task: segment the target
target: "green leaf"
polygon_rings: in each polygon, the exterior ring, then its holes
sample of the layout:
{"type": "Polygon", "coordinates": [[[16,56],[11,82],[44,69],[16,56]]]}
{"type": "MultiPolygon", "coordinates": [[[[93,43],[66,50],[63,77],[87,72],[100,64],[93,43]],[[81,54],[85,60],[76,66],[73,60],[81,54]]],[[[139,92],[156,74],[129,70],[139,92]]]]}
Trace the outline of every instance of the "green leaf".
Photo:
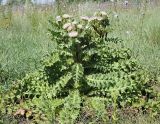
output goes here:
{"type": "Polygon", "coordinates": [[[58,80],[54,86],[53,84],[53,89],[51,86],[51,94],[54,96],[52,97],[56,97],[57,94],[63,91],[61,90],[66,86],[68,82],[71,78],[72,77],[70,73],[69,73],[65,75],[60,78],[59,81],[58,80]]]}
{"type": "Polygon", "coordinates": [[[77,63],[73,65],[72,68],[73,79],[75,83],[74,86],[74,88],[77,88],[81,85],[79,84],[82,80],[84,71],[82,64],[77,64],[77,63]]]}
{"type": "Polygon", "coordinates": [[[111,80],[114,75],[112,74],[94,74],[86,76],[87,84],[92,87],[100,89],[107,89],[116,82],[112,81],[114,80],[111,80]]]}
{"type": "Polygon", "coordinates": [[[81,102],[81,98],[78,90],[74,91],[71,91],[69,95],[65,100],[64,107],[62,111],[60,113],[60,123],[63,124],[74,124],[75,121],[78,116],[80,111],[80,107],[81,107],[80,105],[82,101],[81,102]]]}

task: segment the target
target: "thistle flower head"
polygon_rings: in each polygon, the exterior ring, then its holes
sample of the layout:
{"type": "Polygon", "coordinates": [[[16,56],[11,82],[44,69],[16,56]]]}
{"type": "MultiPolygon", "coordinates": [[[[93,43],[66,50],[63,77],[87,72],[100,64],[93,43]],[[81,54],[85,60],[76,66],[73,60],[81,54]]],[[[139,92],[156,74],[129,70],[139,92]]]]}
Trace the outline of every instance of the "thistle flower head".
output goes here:
{"type": "Polygon", "coordinates": [[[75,29],[75,25],[71,24],[73,25],[70,25],[67,29],[68,33],[69,32],[75,29]]]}
{"type": "Polygon", "coordinates": [[[76,31],[72,31],[68,33],[68,36],[72,38],[77,37],[78,36],[78,32],[76,31]]]}
{"type": "Polygon", "coordinates": [[[71,24],[72,23],[66,23],[63,25],[63,29],[67,29],[71,24]]]}

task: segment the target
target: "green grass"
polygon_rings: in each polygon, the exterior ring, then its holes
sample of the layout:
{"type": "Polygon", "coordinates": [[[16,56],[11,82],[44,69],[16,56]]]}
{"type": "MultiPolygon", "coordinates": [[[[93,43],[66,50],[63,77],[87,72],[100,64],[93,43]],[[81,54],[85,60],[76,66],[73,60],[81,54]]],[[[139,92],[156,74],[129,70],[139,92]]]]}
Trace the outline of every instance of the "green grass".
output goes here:
{"type": "MultiPolygon", "coordinates": [[[[38,68],[39,68],[41,58],[50,52],[54,49],[55,45],[50,39],[47,30],[49,28],[48,19],[55,15],[57,13],[51,8],[47,10],[40,11],[40,9],[35,9],[34,7],[30,7],[23,13],[18,12],[12,13],[8,13],[3,14],[7,17],[0,15],[0,64],[4,70],[8,72],[9,77],[12,79],[22,78],[26,73],[31,72],[38,68]],[[5,23],[1,23],[2,19],[5,23]]],[[[135,8],[130,8],[127,10],[121,8],[115,13],[113,8],[107,10],[107,8],[103,7],[102,10],[106,10],[108,11],[111,22],[111,27],[115,30],[110,36],[118,37],[123,39],[123,44],[131,49],[133,53],[133,55],[142,66],[147,69],[153,74],[160,76],[160,22],[159,24],[160,16],[160,7],[148,7],[145,11],[144,9],[138,10],[135,8]],[[118,18],[114,18],[116,13],[118,16],[118,18]]],[[[87,3],[70,5],[64,8],[63,12],[68,13],[79,16],[80,15],[89,15],[98,10],[102,7],[94,3],[87,3]]],[[[120,120],[119,124],[160,124],[160,119],[152,120],[148,117],[140,115],[140,116],[133,118],[128,117],[120,120]]]]}
{"type": "Polygon", "coordinates": [[[117,21],[114,21],[117,19],[114,19],[113,28],[115,29],[113,34],[111,35],[116,36],[117,36],[124,40],[124,45],[128,47],[132,50],[134,57],[136,57],[139,62],[139,63],[150,71],[156,74],[159,74],[160,68],[160,44],[159,46],[160,40],[160,33],[159,35],[160,29],[160,22],[159,24],[160,17],[160,13],[157,12],[160,11],[160,8],[149,8],[145,11],[138,11],[133,9],[130,11],[117,12],[118,16],[117,21]],[[115,32],[116,30],[116,34],[115,32]]]}
{"type": "MultiPolygon", "coordinates": [[[[11,77],[15,79],[15,78],[19,77],[24,76],[24,74],[33,70],[38,67],[40,59],[54,48],[54,45],[47,34],[48,24],[48,20],[50,16],[48,12],[48,14],[44,13],[37,13],[37,12],[33,10],[30,12],[25,12],[24,15],[17,15],[20,13],[14,13],[12,16],[11,20],[11,24],[8,28],[4,28],[4,25],[0,30],[0,63],[3,69],[7,71],[11,77]]],[[[7,19],[1,18],[5,21],[7,21],[7,19]]]]}
{"type": "Polygon", "coordinates": [[[129,117],[121,119],[118,123],[119,124],[159,124],[160,123],[160,119],[159,118],[155,119],[148,117],[150,116],[143,115],[139,115],[137,116],[129,117]]]}
{"type": "MultiPolygon", "coordinates": [[[[1,20],[0,22],[4,21],[6,23],[0,23],[0,63],[3,69],[7,71],[12,78],[22,77],[26,73],[32,71],[39,66],[39,62],[42,57],[49,52],[54,48],[54,43],[51,42],[49,37],[47,34],[47,30],[49,27],[48,23],[48,19],[56,14],[55,9],[48,7],[48,10],[40,8],[36,8],[32,6],[28,6],[24,12],[17,11],[12,13],[9,11],[0,16],[1,20]],[[7,29],[4,25],[7,25],[7,20],[10,24],[7,29]],[[5,18],[3,17],[5,14],[5,18]]],[[[124,40],[124,45],[128,47],[133,51],[133,55],[138,59],[139,63],[152,72],[159,75],[160,65],[160,33],[159,35],[160,27],[159,21],[160,19],[160,8],[156,7],[148,7],[147,10],[142,9],[138,10],[135,8],[129,8],[128,10],[120,8],[119,7],[117,12],[118,18],[115,18],[115,14],[114,10],[112,6],[107,7],[107,5],[97,4],[89,2],[88,3],[84,3],[68,5],[64,4],[62,9],[62,13],[68,13],[73,14],[78,16],[83,15],[89,15],[92,13],[101,9],[104,10],[108,10],[109,16],[112,21],[110,22],[114,31],[113,36],[118,37],[124,40]]]]}

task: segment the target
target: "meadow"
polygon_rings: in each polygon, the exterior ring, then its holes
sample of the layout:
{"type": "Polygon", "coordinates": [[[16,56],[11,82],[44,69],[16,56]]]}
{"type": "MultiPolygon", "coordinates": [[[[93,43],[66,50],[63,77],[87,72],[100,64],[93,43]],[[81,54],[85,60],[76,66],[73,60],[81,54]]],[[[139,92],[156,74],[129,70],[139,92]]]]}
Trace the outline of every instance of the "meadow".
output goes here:
{"type": "MultiPolygon", "coordinates": [[[[16,80],[22,80],[26,74],[33,72],[42,66],[40,62],[41,62],[42,58],[50,54],[57,46],[57,44],[51,40],[52,37],[48,30],[51,26],[48,20],[53,20],[58,14],[62,14],[66,13],[74,16],[77,18],[85,15],[89,16],[98,11],[106,11],[108,15],[110,22],[111,33],[109,33],[109,37],[118,38],[120,39],[123,46],[128,48],[132,51],[131,54],[137,61],[137,63],[147,70],[151,76],[156,77],[160,80],[160,13],[160,3],[155,4],[147,3],[140,6],[129,4],[127,7],[122,4],[110,4],[107,2],[103,3],[87,2],[82,3],[76,3],[70,4],[64,3],[58,8],[55,6],[43,6],[33,5],[27,4],[23,6],[12,6],[13,9],[11,11],[11,6],[0,6],[0,80],[1,84],[7,88],[16,80]]],[[[130,124],[134,123],[139,124],[143,123],[146,124],[156,124],[160,123],[159,116],[153,119],[145,115],[141,115],[141,112],[135,116],[127,116],[123,117],[117,122],[111,122],[109,123],[130,124]]],[[[5,116],[2,120],[2,123],[10,123],[5,116]]],[[[155,87],[156,91],[160,92],[159,88],[160,84],[156,83],[155,87]]]]}

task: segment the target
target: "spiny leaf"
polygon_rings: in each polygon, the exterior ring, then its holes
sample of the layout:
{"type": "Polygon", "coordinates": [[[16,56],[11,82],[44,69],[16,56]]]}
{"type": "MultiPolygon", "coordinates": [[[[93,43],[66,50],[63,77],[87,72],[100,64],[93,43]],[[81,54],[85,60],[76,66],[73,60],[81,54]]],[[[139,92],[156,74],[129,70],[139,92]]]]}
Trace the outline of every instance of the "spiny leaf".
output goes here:
{"type": "Polygon", "coordinates": [[[72,68],[73,79],[75,83],[74,87],[77,88],[78,88],[80,84],[79,84],[81,81],[83,77],[84,70],[82,64],[79,64],[77,63],[73,65],[72,68]]]}
{"type": "Polygon", "coordinates": [[[71,78],[72,77],[70,73],[69,73],[65,75],[60,78],[59,81],[56,82],[56,85],[53,86],[53,88],[51,88],[51,94],[54,96],[52,97],[56,97],[57,93],[60,93],[65,86],[66,86],[68,82],[71,78]]]}
{"type": "Polygon", "coordinates": [[[113,73],[109,73],[111,74],[94,74],[86,76],[87,82],[89,86],[94,87],[100,89],[106,88],[104,89],[110,88],[108,87],[112,85],[116,83],[112,80],[112,77],[116,74],[113,73]]]}
{"type": "Polygon", "coordinates": [[[80,110],[81,98],[78,90],[74,90],[76,91],[71,91],[69,95],[65,100],[66,102],[64,103],[64,107],[62,111],[60,113],[60,123],[63,124],[74,124],[75,121],[79,114],[80,110]]]}

